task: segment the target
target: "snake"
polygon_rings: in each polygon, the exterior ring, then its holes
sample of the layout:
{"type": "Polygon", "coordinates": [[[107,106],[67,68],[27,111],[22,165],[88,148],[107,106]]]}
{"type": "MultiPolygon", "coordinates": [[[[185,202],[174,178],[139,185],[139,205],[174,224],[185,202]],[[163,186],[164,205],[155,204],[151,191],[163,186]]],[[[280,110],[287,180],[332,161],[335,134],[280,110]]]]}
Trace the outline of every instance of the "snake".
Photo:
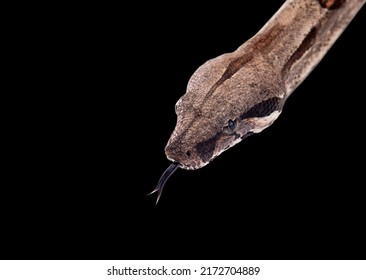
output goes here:
{"type": "Polygon", "coordinates": [[[363,6],[366,0],[286,0],[279,9],[259,31],[231,53],[226,53],[207,61],[196,70],[188,81],[186,92],[179,99],[175,105],[175,112],[177,116],[176,125],[165,148],[166,158],[172,162],[161,176],[156,187],[150,194],[157,192],[157,204],[161,196],[165,184],[171,175],[179,168],[193,170],[201,168],[208,164],[222,153],[251,135],[259,133],[271,125],[280,115],[287,99],[318,64],[363,6]]]}

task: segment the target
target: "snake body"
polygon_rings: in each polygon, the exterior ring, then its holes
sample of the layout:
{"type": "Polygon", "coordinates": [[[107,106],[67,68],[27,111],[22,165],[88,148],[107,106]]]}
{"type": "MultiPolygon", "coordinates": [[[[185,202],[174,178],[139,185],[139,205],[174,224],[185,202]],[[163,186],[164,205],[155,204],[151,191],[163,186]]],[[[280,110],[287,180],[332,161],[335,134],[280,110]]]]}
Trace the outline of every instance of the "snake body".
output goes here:
{"type": "Polygon", "coordinates": [[[208,61],[198,68],[189,80],[186,92],[177,102],[175,108],[177,116],[177,123],[166,146],[165,151],[167,158],[173,162],[163,174],[153,192],[158,192],[158,201],[165,183],[172,173],[179,168],[191,170],[200,168],[206,165],[223,152],[250,135],[260,132],[272,124],[279,116],[287,99],[296,88],[316,66],[362,7],[366,0],[287,0],[258,33],[251,38],[233,52],[222,55],[208,61]]]}

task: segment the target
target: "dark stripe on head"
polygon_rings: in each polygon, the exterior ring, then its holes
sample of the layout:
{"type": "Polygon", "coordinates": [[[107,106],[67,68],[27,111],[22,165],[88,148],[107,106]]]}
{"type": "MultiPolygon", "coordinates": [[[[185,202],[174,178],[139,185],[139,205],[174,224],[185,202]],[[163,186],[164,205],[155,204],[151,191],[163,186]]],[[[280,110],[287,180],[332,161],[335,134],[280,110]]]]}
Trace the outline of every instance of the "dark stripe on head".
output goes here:
{"type": "Polygon", "coordinates": [[[238,71],[251,59],[252,59],[252,55],[250,54],[242,56],[241,56],[230,62],[226,70],[220,79],[223,82],[228,79],[230,78],[238,71]]]}
{"type": "Polygon", "coordinates": [[[212,157],[213,153],[215,149],[216,142],[219,136],[219,134],[217,134],[217,135],[208,140],[203,142],[196,145],[196,149],[199,156],[202,160],[202,161],[206,162],[210,160],[212,157]]]}
{"type": "Polygon", "coordinates": [[[269,115],[272,113],[277,110],[280,110],[280,103],[281,99],[276,97],[275,97],[268,99],[257,104],[245,112],[240,116],[240,120],[247,119],[245,118],[264,117],[269,115]]]}
{"type": "Polygon", "coordinates": [[[205,98],[206,99],[212,95],[215,90],[227,80],[229,79],[237,72],[248,62],[252,59],[252,55],[250,54],[246,54],[248,55],[241,56],[235,59],[230,62],[227,68],[221,77],[210,89],[207,94],[205,98]]]}
{"type": "MultiPolygon", "coordinates": [[[[207,94],[205,98],[206,99],[212,95],[215,90],[227,80],[229,79],[237,72],[242,68],[250,61],[253,59],[252,51],[251,51],[232,60],[228,65],[225,71],[221,77],[210,89],[207,94]]],[[[278,37],[283,30],[282,26],[277,25],[270,30],[266,36],[260,36],[258,41],[255,44],[254,48],[260,51],[265,47],[268,51],[268,47],[274,38],[278,37]]]]}
{"type": "Polygon", "coordinates": [[[269,46],[272,46],[271,50],[275,46],[271,44],[273,40],[280,36],[284,29],[282,25],[278,24],[275,24],[273,27],[266,31],[265,36],[260,36],[259,35],[258,40],[255,45],[255,48],[259,51],[263,52],[265,50],[266,52],[270,51],[269,46]]]}
{"type": "Polygon", "coordinates": [[[317,30],[314,26],[306,36],[298,48],[292,55],[288,61],[286,63],[282,71],[282,76],[285,77],[287,76],[293,64],[302,57],[307,50],[311,47],[314,41],[316,36],[317,30]]]}
{"type": "Polygon", "coordinates": [[[345,1],[346,0],[319,0],[320,5],[324,8],[331,10],[337,9],[342,6],[345,1]]]}

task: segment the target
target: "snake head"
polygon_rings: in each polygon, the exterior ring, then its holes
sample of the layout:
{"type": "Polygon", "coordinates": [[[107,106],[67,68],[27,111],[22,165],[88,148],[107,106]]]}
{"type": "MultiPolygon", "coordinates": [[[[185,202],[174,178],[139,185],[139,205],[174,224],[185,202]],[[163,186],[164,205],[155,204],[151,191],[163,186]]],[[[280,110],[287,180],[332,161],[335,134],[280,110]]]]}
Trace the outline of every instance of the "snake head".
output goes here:
{"type": "Polygon", "coordinates": [[[197,169],[206,165],[223,152],[251,134],[260,132],[271,124],[279,115],[283,107],[285,89],[281,79],[275,71],[259,57],[255,58],[249,52],[241,53],[225,54],[209,61],[202,65],[192,76],[189,80],[186,93],[177,101],[175,109],[177,116],[176,126],[165,148],[165,152],[168,159],[179,164],[182,169],[197,169]]]}
{"type": "MultiPolygon", "coordinates": [[[[157,203],[161,195],[164,186],[169,177],[179,168],[191,170],[200,168],[206,165],[223,152],[238,143],[249,135],[260,132],[271,124],[279,115],[284,104],[285,96],[285,87],[281,79],[271,66],[262,61],[261,57],[255,58],[237,51],[231,54],[225,54],[209,61],[202,65],[192,76],[189,80],[186,93],[176,103],[175,110],[177,117],[177,122],[165,148],[166,157],[173,162],[162,175],[156,187],[152,193],[158,192],[157,203]]],[[[253,53],[249,51],[245,53],[253,53]]]]}

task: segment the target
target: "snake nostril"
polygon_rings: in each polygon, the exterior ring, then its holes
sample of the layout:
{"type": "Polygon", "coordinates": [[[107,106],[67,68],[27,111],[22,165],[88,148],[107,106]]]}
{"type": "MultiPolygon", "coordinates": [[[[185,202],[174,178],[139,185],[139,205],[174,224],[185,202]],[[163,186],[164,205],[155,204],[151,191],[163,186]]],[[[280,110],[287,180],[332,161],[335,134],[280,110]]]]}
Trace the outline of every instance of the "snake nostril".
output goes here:
{"type": "Polygon", "coordinates": [[[189,158],[191,156],[191,152],[189,151],[187,151],[186,154],[189,158]]]}

